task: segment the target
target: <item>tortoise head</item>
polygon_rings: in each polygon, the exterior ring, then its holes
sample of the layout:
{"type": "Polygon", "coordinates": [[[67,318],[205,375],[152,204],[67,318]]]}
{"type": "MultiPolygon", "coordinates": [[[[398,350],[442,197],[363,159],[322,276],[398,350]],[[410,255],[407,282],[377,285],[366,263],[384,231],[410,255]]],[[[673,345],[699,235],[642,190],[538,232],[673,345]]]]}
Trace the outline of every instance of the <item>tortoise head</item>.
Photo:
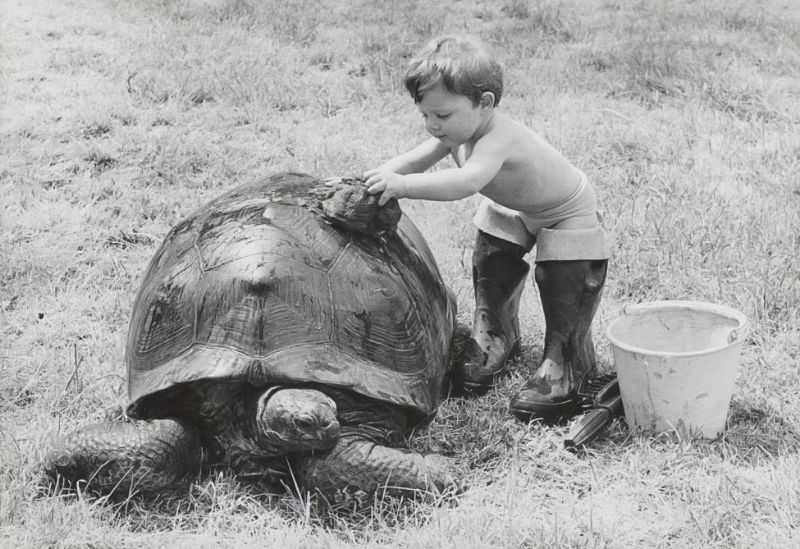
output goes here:
{"type": "Polygon", "coordinates": [[[314,389],[292,388],[274,388],[264,392],[258,400],[256,423],[263,436],[271,443],[278,446],[288,452],[299,452],[331,448],[339,437],[340,427],[337,417],[337,407],[334,400],[322,392],[314,389]]]}

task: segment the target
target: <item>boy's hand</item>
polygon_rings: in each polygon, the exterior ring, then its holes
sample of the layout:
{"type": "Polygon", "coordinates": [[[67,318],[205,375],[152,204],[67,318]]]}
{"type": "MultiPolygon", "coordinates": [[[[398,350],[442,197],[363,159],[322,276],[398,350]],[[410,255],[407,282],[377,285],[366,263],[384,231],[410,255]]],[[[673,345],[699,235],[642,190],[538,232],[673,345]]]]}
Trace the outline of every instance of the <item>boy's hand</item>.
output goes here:
{"type": "Polygon", "coordinates": [[[384,170],[377,168],[368,171],[364,173],[365,183],[368,187],[367,192],[371,194],[382,193],[378,201],[379,206],[383,206],[386,202],[392,198],[401,198],[405,196],[405,187],[404,176],[393,172],[384,170]]]}

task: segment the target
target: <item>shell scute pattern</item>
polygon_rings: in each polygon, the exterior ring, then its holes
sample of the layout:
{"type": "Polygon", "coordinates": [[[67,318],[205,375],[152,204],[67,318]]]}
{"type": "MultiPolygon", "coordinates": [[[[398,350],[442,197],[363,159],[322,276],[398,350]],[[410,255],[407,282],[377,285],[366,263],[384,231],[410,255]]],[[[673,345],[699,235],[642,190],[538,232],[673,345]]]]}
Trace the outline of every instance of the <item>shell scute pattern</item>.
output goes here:
{"type": "Polygon", "coordinates": [[[152,260],[136,302],[129,335],[128,356],[130,414],[134,417],[158,417],[159,410],[145,401],[151,396],[180,384],[205,379],[244,379],[258,386],[280,383],[329,384],[430,414],[438,401],[455,317],[454,302],[443,283],[425,241],[407,217],[401,219],[397,229],[375,234],[342,228],[342,219],[328,220],[313,198],[326,192],[322,181],[307,175],[281,174],[238,188],[207,204],[173,229],[152,260]]]}
{"type": "Polygon", "coordinates": [[[271,256],[244,257],[207,273],[199,292],[197,311],[197,342],[237,350],[252,357],[265,357],[290,341],[309,343],[323,343],[329,341],[331,336],[330,320],[333,307],[327,289],[327,278],[324,272],[301,268],[302,276],[294,273],[305,265],[277,261],[271,256]],[[264,278],[255,285],[252,275],[242,274],[264,271],[264,278]],[[325,288],[325,293],[317,292],[318,288],[325,288]]]}
{"type": "Polygon", "coordinates": [[[186,264],[180,263],[173,264],[171,270],[167,265],[159,270],[162,275],[152,278],[142,295],[132,317],[132,324],[137,326],[137,338],[132,338],[128,347],[129,360],[134,360],[144,368],[154,368],[176,354],[184,351],[193,344],[195,335],[195,317],[192,299],[185,296],[199,281],[198,270],[191,260],[186,264]]]}
{"type": "Polygon", "coordinates": [[[333,268],[330,278],[333,294],[346,297],[339,300],[335,313],[337,325],[337,343],[343,348],[355,354],[361,354],[379,364],[388,364],[402,372],[411,372],[425,368],[428,363],[426,353],[427,343],[424,332],[425,325],[419,315],[417,302],[392,265],[379,261],[375,257],[353,252],[348,248],[333,268]]]}

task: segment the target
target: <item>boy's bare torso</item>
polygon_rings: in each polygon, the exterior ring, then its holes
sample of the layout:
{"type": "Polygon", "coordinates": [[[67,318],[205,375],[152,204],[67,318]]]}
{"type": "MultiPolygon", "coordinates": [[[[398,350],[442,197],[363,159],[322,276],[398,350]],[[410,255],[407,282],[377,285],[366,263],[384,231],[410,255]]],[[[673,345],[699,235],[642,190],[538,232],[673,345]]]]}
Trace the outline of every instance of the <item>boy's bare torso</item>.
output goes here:
{"type": "MultiPolygon", "coordinates": [[[[496,112],[491,127],[480,139],[493,139],[507,154],[498,174],[479,192],[497,203],[512,209],[523,212],[539,212],[561,204],[576,192],[581,182],[582,174],[564,156],[535,132],[502,113],[496,112]]],[[[469,142],[451,150],[451,154],[458,166],[462,166],[471,155],[476,142],[469,142]]]]}

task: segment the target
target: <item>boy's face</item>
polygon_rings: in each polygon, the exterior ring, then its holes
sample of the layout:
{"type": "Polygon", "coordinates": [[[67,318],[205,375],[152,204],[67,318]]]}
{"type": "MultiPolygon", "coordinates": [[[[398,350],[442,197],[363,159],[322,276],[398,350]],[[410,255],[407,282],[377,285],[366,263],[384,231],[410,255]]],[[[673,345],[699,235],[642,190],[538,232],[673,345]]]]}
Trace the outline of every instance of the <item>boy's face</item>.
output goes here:
{"type": "Polygon", "coordinates": [[[417,106],[424,118],[426,131],[450,147],[457,146],[472,140],[485,121],[489,109],[480,105],[476,106],[466,96],[450,93],[440,81],[433,87],[425,91],[417,106]]]}

